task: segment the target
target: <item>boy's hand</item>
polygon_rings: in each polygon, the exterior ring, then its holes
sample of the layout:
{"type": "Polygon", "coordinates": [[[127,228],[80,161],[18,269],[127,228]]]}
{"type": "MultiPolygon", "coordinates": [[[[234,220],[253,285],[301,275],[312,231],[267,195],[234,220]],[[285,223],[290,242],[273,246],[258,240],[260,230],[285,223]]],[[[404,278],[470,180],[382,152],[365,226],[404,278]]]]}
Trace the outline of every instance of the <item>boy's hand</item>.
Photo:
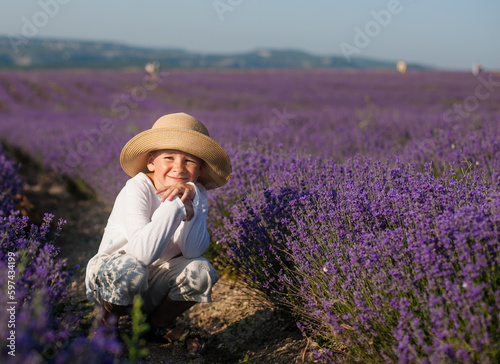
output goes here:
{"type": "Polygon", "coordinates": [[[160,201],[163,202],[166,200],[171,201],[174,197],[178,196],[183,203],[187,200],[193,200],[195,196],[196,192],[194,185],[180,183],[173,185],[167,186],[162,189],[157,190],[156,193],[161,195],[160,201]]]}
{"type": "Polygon", "coordinates": [[[186,211],[186,215],[187,215],[184,221],[190,221],[194,216],[194,209],[192,204],[192,200],[188,199],[184,200],[186,201],[183,201],[186,211]]]}

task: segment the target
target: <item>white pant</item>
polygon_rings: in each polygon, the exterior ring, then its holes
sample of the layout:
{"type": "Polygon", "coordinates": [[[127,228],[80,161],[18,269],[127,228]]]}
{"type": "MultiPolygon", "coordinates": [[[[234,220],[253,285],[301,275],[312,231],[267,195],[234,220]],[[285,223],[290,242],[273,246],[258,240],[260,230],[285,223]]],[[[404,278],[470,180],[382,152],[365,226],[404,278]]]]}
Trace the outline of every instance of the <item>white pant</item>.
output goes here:
{"type": "Polygon", "coordinates": [[[122,306],[127,306],[132,304],[135,295],[140,294],[144,300],[143,308],[145,312],[152,312],[163,300],[167,296],[171,299],[177,301],[211,302],[211,291],[213,286],[219,278],[215,268],[203,257],[187,259],[182,256],[174,258],[159,265],[144,266],[133,256],[122,251],[111,254],[98,254],[89,261],[87,268],[90,274],[87,274],[88,279],[86,283],[88,299],[103,305],[103,301],[122,306]]]}

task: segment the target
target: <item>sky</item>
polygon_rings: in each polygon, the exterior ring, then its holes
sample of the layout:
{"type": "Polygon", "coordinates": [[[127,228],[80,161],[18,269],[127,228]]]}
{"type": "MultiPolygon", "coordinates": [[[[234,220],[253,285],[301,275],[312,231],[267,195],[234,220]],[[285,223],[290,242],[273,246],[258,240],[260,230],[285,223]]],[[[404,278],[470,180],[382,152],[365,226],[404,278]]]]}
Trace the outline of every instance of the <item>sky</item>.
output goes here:
{"type": "Polygon", "coordinates": [[[475,62],[480,62],[485,70],[500,70],[500,0],[354,0],[350,1],[322,0],[83,0],[0,0],[0,34],[15,40],[28,40],[42,37],[119,42],[128,45],[161,48],[178,48],[205,54],[218,53],[228,54],[252,51],[259,49],[295,49],[323,56],[363,57],[392,61],[404,61],[449,70],[470,70],[475,62]]]}

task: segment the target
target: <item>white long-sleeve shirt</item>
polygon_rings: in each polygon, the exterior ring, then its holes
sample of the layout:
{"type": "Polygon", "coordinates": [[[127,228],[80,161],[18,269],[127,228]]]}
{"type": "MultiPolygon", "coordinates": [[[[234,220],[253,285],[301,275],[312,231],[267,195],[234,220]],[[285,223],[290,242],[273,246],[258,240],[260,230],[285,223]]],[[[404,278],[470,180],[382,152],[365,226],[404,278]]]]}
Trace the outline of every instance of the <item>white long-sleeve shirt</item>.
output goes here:
{"type": "Polygon", "coordinates": [[[193,202],[194,216],[190,221],[183,221],[186,217],[186,211],[183,203],[177,196],[171,201],[160,202],[160,196],[155,193],[155,188],[148,176],[143,173],[140,173],[128,181],[118,195],[103,235],[98,254],[102,253],[111,254],[119,250],[124,250],[137,258],[140,262],[146,266],[153,264],[158,265],[182,253],[187,258],[200,257],[209,245],[209,236],[206,224],[208,208],[206,189],[199,183],[194,184],[196,192],[193,202]]]}

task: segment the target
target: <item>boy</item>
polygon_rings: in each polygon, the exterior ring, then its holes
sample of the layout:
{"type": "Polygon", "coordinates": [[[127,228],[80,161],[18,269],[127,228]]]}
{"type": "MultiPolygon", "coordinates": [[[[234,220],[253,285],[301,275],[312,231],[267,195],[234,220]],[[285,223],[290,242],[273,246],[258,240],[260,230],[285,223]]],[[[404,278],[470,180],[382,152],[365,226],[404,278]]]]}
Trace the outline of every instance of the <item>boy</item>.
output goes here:
{"type": "Polygon", "coordinates": [[[202,339],[197,334],[191,337],[178,328],[168,329],[175,319],[198,302],[211,302],[211,289],[218,279],[215,269],[202,255],[209,245],[209,236],[206,225],[207,209],[206,190],[222,186],[229,180],[231,173],[231,163],[224,149],[210,137],[207,129],[200,121],[184,113],[164,115],[156,121],[152,128],[136,135],[122,149],[120,160],[123,170],[131,177],[118,195],[106,226],[98,252],[88,263],[86,274],[86,293],[90,301],[97,302],[104,310],[103,323],[109,324],[111,315],[117,317],[128,313],[135,295],[140,294],[144,301],[143,309],[147,314],[151,330],[148,334],[147,339],[162,342],[170,342],[184,338],[188,350],[200,353],[205,349],[202,339]]]}

